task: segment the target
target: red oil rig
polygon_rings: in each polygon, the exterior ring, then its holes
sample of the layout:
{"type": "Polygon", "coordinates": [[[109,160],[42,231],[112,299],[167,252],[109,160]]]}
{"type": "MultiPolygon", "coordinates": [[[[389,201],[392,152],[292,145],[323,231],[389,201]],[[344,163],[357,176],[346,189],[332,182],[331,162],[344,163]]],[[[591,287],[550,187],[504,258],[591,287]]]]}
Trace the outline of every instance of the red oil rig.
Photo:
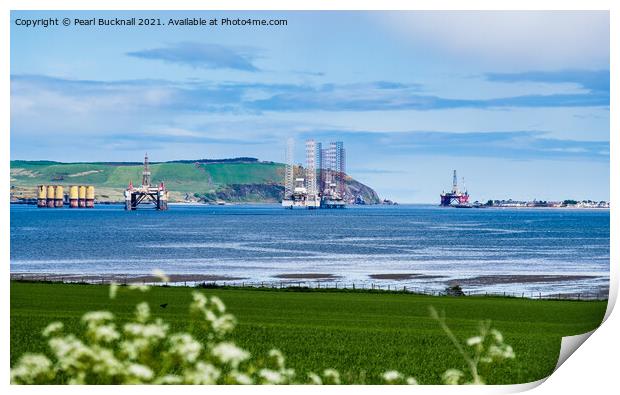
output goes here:
{"type": "Polygon", "coordinates": [[[151,185],[151,173],[149,167],[148,155],[145,153],[144,163],[144,167],[142,175],[142,185],[139,187],[134,187],[132,182],[130,180],[128,188],[125,191],[125,210],[136,210],[140,204],[152,204],[156,210],[168,210],[168,193],[163,182],[158,185],[154,186],[151,185]]]}
{"type": "Polygon", "coordinates": [[[458,187],[457,174],[456,170],[453,170],[453,182],[452,191],[448,193],[444,192],[440,195],[441,201],[440,205],[444,207],[468,208],[472,207],[469,201],[469,196],[467,191],[461,192],[458,187]]]}

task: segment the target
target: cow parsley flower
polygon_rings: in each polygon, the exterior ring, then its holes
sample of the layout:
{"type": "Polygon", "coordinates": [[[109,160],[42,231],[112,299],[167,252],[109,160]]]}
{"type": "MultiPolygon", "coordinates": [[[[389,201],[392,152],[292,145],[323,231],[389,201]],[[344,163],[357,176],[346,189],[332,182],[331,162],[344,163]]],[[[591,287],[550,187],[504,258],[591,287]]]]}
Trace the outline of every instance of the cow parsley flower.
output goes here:
{"type": "Polygon", "coordinates": [[[109,288],[109,299],[115,299],[118,291],[119,286],[118,285],[116,282],[111,282],[109,288]]]}
{"type": "Polygon", "coordinates": [[[202,348],[202,344],[197,341],[188,333],[178,333],[170,336],[169,340],[170,346],[169,353],[176,356],[182,360],[190,363],[194,363],[200,355],[202,348]]]}
{"type": "Polygon", "coordinates": [[[249,358],[250,354],[244,350],[229,342],[223,342],[216,345],[212,350],[212,354],[217,358],[224,364],[230,364],[233,368],[237,368],[239,364],[249,358]]]}
{"type": "Polygon", "coordinates": [[[147,285],[135,283],[134,283],[129,285],[129,289],[132,290],[137,290],[141,292],[145,292],[149,290],[151,288],[147,285]]]}
{"type": "Polygon", "coordinates": [[[142,302],[136,306],[135,316],[137,321],[141,323],[143,323],[147,322],[150,317],[150,309],[148,303],[144,302],[142,302]]]}
{"type": "Polygon", "coordinates": [[[402,374],[397,371],[391,370],[393,371],[386,371],[382,376],[385,381],[389,383],[390,383],[402,380],[403,378],[402,374]]]}
{"type": "Polygon", "coordinates": [[[24,354],[18,361],[11,371],[10,374],[10,380],[12,384],[33,384],[44,383],[53,378],[54,376],[54,372],[52,368],[52,363],[46,356],[38,354],[24,354]]]}
{"type": "Polygon", "coordinates": [[[114,315],[112,313],[105,311],[95,311],[86,313],[82,317],[82,321],[90,325],[94,325],[104,323],[105,321],[109,321],[114,319],[114,315]]]}
{"type": "Polygon", "coordinates": [[[278,371],[277,371],[270,369],[261,369],[259,372],[259,376],[263,379],[266,384],[279,384],[283,382],[284,380],[284,376],[278,371]]]}
{"type": "Polygon", "coordinates": [[[197,384],[201,385],[210,384],[215,384],[221,375],[221,371],[211,364],[203,362],[198,362],[193,369],[189,369],[185,371],[184,379],[185,383],[190,384],[197,384]]]}
{"type": "Polygon", "coordinates": [[[468,346],[473,346],[481,344],[483,339],[482,338],[481,336],[475,336],[475,337],[468,338],[466,342],[468,346]]]}
{"type": "Polygon", "coordinates": [[[212,305],[213,304],[215,306],[216,310],[220,313],[224,313],[226,309],[224,304],[220,298],[216,296],[212,296],[210,299],[212,305]]]}
{"type": "Polygon", "coordinates": [[[93,338],[96,342],[111,342],[116,340],[120,338],[120,334],[116,330],[115,324],[108,324],[104,325],[97,326],[89,330],[89,334],[91,334],[93,338]]]}
{"type": "Polygon", "coordinates": [[[308,378],[311,384],[317,385],[321,385],[322,383],[321,377],[315,373],[311,372],[309,373],[308,374],[308,378]]]}
{"type": "Polygon", "coordinates": [[[64,327],[63,323],[61,322],[52,322],[42,331],[42,335],[45,337],[49,337],[54,334],[56,334],[61,331],[64,327]]]}
{"type": "Polygon", "coordinates": [[[340,376],[339,372],[334,369],[325,369],[323,373],[324,381],[327,384],[340,384],[340,376]]]}
{"type": "Polygon", "coordinates": [[[152,370],[147,366],[140,364],[132,363],[127,368],[127,372],[130,377],[135,379],[139,382],[148,382],[153,378],[154,374],[152,370]]]}
{"type": "Polygon", "coordinates": [[[458,385],[460,380],[464,375],[465,374],[461,371],[456,369],[447,369],[442,376],[442,381],[443,379],[444,384],[453,385],[458,385]]]}

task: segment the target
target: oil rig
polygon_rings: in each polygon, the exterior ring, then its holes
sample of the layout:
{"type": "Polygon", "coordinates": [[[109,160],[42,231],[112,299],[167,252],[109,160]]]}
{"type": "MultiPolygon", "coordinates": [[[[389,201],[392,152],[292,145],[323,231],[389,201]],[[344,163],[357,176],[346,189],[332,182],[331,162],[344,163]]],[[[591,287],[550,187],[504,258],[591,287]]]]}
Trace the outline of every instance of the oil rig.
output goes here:
{"type": "Polygon", "coordinates": [[[129,186],[125,191],[125,210],[137,210],[139,205],[153,205],[155,210],[168,210],[168,193],[163,182],[160,182],[159,185],[153,186],[151,184],[151,173],[149,167],[148,155],[145,153],[144,166],[142,174],[142,185],[139,187],[134,187],[132,181],[129,182],[129,186]]]}
{"type": "MultiPolygon", "coordinates": [[[[453,170],[453,183],[451,192],[445,192],[445,191],[440,194],[441,201],[439,206],[447,207],[468,208],[472,207],[469,201],[469,196],[467,190],[463,192],[459,190],[457,175],[456,170],[453,170]]],[[[463,180],[463,189],[465,189],[464,184],[463,180]]]]}
{"type": "Polygon", "coordinates": [[[299,207],[311,209],[322,208],[342,208],[346,207],[345,196],[345,152],[342,142],[331,142],[324,150],[321,143],[311,139],[306,141],[305,145],[306,151],[306,160],[305,177],[295,177],[295,168],[293,156],[294,146],[294,140],[289,138],[287,144],[285,178],[284,182],[285,188],[282,206],[290,209],[299,207]]]}

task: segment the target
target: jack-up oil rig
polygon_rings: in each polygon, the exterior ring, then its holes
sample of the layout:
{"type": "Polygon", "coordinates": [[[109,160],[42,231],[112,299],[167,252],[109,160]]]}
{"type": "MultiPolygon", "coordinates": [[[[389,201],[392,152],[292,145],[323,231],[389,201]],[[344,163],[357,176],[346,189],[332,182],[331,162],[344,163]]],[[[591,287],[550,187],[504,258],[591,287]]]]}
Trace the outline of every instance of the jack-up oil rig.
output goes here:
{"type": "Polygon", "coordinates": [[[293,162],[294,141],[290,138],[287,143],[285,179],[285,188],[282,206],[286,208],[294,208],[299,207],[311,209],[320,208],[342,208],[346,207],[345,194],[345,151],[342,142],[331,142],[324,150],[321,143],[311,139],[306,141],[306,160],[305,177],[295,177],[295,166],[293,162]]]}
{"type": "Polygon", "coordinates": [[[148,155],[145,153],[144,163],[144,167],[142,175],[142,185],[139,187],[134,187],[131,180],[128,187],[125,191],[125,210],[136,210],[139,205],[153,205],[156,210],[168,210],[168,193],[163,182],[162,182],[157,186],[151,186],[151,174],[149,167],[148,155]]]}
{"type": "Polygon", "coordinates": [[[459,190],[457,175],[456,170],[453,170],[453,182],[452,191],[448,193],[444,192],[440,195],[441,201],[440,205],[444,207],[468,208],[472,207],[469,201],[469,196],[463,182],[463,188],[465,191],[463,192],[459,190]]]}

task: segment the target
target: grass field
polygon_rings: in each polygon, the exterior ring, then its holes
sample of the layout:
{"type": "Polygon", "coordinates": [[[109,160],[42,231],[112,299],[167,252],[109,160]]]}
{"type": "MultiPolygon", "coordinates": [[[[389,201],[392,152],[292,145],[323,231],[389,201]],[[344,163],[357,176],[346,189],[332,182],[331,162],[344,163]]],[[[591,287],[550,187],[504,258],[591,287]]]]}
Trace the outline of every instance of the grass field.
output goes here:
{"type": "MultiPolygon", "coordinates": [[[[493,365],[491,369],[481,370],[488,384],[520,383],[538,380],[550,374],[557,363],[561,337],[587,332],[599,326],[606,308],[606,302],[532,300],[511,298],[461,297],[438,297],[391,293],[302,292],[242,289],[207,289],[200,292],[219,296],[239,321],[231,339],[254,355],[260,355],[275,347],[282,350],[287,358],[287,364],[299,372],[318,371],[331,367],[341,371],[345,381],[377,383],[382,372],[394,369],[417,378],[421,384],[440,383],[441,374],[448,368],[466,369],[463,361],[436,322],[428,316],[429,305],[445,311],[449,325],[461,340],[475,335],[479,320],[490,319],[515,351],[516,359],[493,365]]],[[[46,345],[39,332],[50,322],[57,320],[64,322],[68,332],[81,333],[80,317],[84,312],[94,310],[110,310],[122,321],[129,319],[137,302],[148,300],[155,314],[171,324],[171,330],[185,330],[192,289],[181,287],[153,287],[147,294],[121,287],[117,299],[109,300],[107,286],[11,282],[11,365],[24,352],[46,352],[46,345]],[[157,307],[163,303],[169,303],[166,309],[157,307]]]]}
{"type": "MultiPolygon", "coordinates": [[[[165,181],[170,190],[183,193],[206,192],[214,191],[223,186],[233,184],[269,184],[282,182],[284,169],[284,164],[266,162],[254,163],[213,163],[196,166],[192,163],[161,163],[151,164],[151,177],[154,182],[165,181]]],[[[99,188],[115,188],[121,190],[126,187],[130,179],[137,185],[142,179],[143,165],[113,165],[101,163],[67,163],[24,161],[11,161],[11,184],[22,187],[29,187],[34,191],[33,187],[39,184],[61,184],[66,186],[75,184],[94,185],[99,188]]]]}

